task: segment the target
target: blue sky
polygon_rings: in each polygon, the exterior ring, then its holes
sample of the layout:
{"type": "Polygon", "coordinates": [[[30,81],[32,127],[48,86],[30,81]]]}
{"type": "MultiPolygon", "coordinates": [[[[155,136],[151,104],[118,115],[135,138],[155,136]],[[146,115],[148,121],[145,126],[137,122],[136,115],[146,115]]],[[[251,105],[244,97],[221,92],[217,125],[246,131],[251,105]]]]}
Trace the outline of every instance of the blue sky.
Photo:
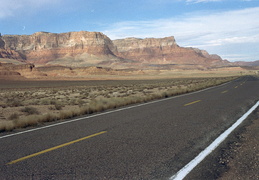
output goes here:
{"type": "Polygon", "coordinates": [[[159,38],[160,37],[174,36],[178,44],[185,47],[195,47],[206,50],[212,54],[217,54],[230,61],[250,61],[259,60],[259,0],[124,0],[26,0],[0,0],[1,9],[0,14],[0,33],[4,34],[32,34],[39,31],[45,31],[55,33],[74,31],[95,31],[102,32],[112,39],[118,39],[128,37],[136,37],[140,38],[153,37],[159,38]]]}

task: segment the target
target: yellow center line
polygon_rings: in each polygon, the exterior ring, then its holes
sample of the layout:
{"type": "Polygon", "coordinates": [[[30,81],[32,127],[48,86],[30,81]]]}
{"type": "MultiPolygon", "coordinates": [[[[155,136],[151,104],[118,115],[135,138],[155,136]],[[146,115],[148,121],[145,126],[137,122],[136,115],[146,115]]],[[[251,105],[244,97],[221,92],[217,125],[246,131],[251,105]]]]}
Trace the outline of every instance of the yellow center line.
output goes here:
{"type": "Polygon", "coordinates": [[[24,160],[40,155],[54,150],[70,145],[76,143],[80,141],[82,141],[86,139],[91,138],[95,136],[101,135],[102,134],[107,133],[107,131],[103,131],[101,132],[87,136],[73,141],[59,145],[45,150],[29,155],[7,163],[7,165],[10,165],[24,160]]]}
{"type": "Polygon", "coordinates": [[[223,94],[228,92],[228,90],[224,90],[226,91],[220,92],[223,94]]]}
{"type": "Polygon", "coordinates": [[[184,105],[185,106],[192,105],[192,104],[200,102],[202,100],[198,100],[184,105]]]}

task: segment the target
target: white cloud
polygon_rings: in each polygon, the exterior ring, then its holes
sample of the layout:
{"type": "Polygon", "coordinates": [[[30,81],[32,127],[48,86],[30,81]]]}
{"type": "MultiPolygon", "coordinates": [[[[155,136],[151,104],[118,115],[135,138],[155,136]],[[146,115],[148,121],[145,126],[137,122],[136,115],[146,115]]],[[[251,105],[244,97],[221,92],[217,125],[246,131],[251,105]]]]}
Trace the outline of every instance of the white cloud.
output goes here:
{"type": "Polygon", "coordinates": [[[134,21],[120,22],[110,25],[107,29],[103,31],[106,34],[112,39],[116,39],[128,37],[137,37],[141,38],[150,37],[156,37],[175,36],[177,43],[182,46],[189,46],[207,49],[209,48],[213,53],[220,53],[219,47],[223,48],[227,45],[236,44],[255,43],[259,44],[259,6],[254,8],[249,8],[241,10],[236,10],[220,12],[198,12],[191,14],[186,14],[183,16],[166,19],[153,20],[149,21],[134,21]],[[213,47],[217,47],[217,52],[213,52],[213,47]]]}
{"type": "Polygon", "coordinates": [[[39,9],[43,7],[47,7],[50,5],[54,4],[61,2],[61,0],[8,0],[10,1],[4,0],[0,0],[1,8],[2,6],[0,13],[0,19],[6,18],[11,16],[15,16],[18,12],[24,12],[33,11],[37,9],[39,9]]]}
{"type": "MultiPolygon", "coordinates": [[[[251,8],[242,10],[222,12],[214,13],[204,12],[196,15],[188,14],[182,17],[175,18],[154,20],[148,21],[131,21],[121,22],[115,23],[109,26],[104,32],[112,38],[112,39],[128,37],[128,36],[141,37],[161,37],[174,35],[177,39],[185,44],[195,45],[197,41],[198,42],[211,42],[211,46],[215,41],[222,42],[224,41],[221,39],[235,38],[249,41],[252,40],[258,40],[259,28],[259,8],[251,8]],[[257,37],[254,39],[255,35],[257,37]]],[[[225,42],[231,43],[231,40],[226,40],[225,42]]]]}
{"type": "Polygon", "coordinates": [[[259,42],[259,35],[252,36],[251,34],[251,36],[235,37],[231,37],[219,39],[210,41],[209,44],[223,45],[227,43],[248,43],[259,42]]]}

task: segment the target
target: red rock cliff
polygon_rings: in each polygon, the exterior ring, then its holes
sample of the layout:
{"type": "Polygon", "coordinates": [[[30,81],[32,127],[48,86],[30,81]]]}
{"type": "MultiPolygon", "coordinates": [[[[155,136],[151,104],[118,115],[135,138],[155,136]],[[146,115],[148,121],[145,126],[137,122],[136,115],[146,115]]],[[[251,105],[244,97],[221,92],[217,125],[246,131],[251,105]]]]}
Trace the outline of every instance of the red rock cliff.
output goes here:
{"type": "Polygon", "coordinates": [[[8,35],[0,36],[0,58],[10,58],[23,60],[29,63],[47,65],[45,64],[52,65],[75,66],[79,67],[88,66],[107,66],[114,67],[118,66],[122,67],[125,66],[129,67],[133,61],[124,61],[122,59],[133,60],[141,64],[190,64],[207,66],[224,65],[227,63],[218,56],[209,54],[205,51],[193,48],[187,48],[179,47],[175,41],[174,37],[137,39],[138,38],[129,38],[111,41],[107,36],[99,32],[91,32],[81,31],[56,34],[58,33],[39,32],[29,35],[8,35]]]}
{"type": "Polygon", "coordinates": [[[209,55],[206,51],[192,48],[187,48],[179,47],[176,43],[174,37],[167,37],[165,38],[148,38],[144,39],[130,38],[115,40],[113,42],[117,47],[117,51],[116,55],[123,58],[128,59],[136,60],[142,62],[150,63],[155,64],[194,64],[211,65],[217,63],[221,63],[222,59],[218,56],[214,55],[209,55]]]}
{"type": "Polygon", "coordinates": [[[60,58],[69,57],[72,62],[69,62],[72,64],[75,57],[83,54],[91,56],[91,55],[102,56],[114,56],[113,52],[116,52],[116,49],[113,45],[112,41],[108,37],[101,33],[97,32],[89,32],[82,31],[78,32],[72,32],[56,34],[57,33],[38,32],[34,34],[30,35],[9,35],[1,36],[5,44],[4,47],[6,49],[10,49],[20,53],[24,54],[26,60],[31,63],[40,64],[45,64],[49,62],[60,58]]]}

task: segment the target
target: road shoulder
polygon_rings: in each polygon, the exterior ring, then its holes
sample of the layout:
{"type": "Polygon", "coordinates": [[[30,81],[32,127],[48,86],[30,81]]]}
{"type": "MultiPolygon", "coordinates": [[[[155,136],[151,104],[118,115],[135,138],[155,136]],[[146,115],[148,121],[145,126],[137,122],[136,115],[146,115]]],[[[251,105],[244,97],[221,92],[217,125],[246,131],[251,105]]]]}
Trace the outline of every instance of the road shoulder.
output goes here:
{"type": "Polygon", "coordinates": [[[256,109],[245,121],[241,126],[236,129],[216,150],[195,168],[185,179],[218,179],[222,180],[239,179],[259,179],[259,173],[258,171],[259,167],[259,130],[259,108],[256,109]]]}

